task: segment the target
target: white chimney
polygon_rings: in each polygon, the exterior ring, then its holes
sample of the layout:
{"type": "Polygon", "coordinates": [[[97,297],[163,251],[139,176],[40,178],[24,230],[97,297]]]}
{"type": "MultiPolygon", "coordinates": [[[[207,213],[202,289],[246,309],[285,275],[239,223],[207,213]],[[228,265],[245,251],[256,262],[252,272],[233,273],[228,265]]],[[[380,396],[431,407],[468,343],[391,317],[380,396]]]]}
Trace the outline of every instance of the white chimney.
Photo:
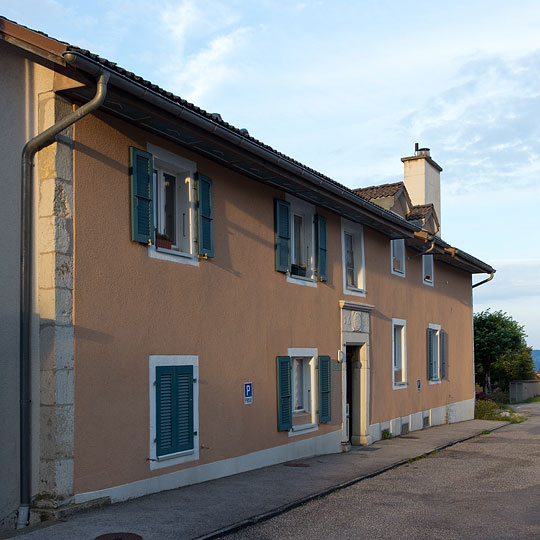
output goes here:
{"type": "MultiPolygon", "coordinates": [[[[441,223],[440,173],[443,169],[430,157],[430,152],[429,148],[418,148],[418,143],[415,143],[415,156],[400,158],[404,165],[404,183],[413,205],[418,205],[433,204],[439,223],[441,223]]],[[[437,234],[440,237],[440,228],[437,234]]]]}

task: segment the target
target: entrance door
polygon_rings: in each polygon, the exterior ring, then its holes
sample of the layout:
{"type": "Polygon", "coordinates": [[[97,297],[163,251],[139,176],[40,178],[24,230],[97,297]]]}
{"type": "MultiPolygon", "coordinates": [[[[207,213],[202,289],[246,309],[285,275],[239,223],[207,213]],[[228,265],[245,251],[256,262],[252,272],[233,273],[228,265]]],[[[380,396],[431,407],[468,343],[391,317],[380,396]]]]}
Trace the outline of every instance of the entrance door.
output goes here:
{"type": "Polygon", "coordinates": [[[352,346],[346,345],[346,372],[347,376],[346,385],[346,411],[348,432],[349,442],[354,445],[360,445],[360,352],[361,346],[352,346]]]}

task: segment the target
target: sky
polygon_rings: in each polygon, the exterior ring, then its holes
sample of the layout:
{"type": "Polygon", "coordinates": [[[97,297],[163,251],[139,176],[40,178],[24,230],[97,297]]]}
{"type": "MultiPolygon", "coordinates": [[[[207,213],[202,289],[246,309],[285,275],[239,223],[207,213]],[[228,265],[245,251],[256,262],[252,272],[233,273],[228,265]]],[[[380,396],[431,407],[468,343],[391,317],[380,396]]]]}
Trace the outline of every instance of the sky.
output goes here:
{"type": "MultiPolygon", "coordinates": [[[[403,180],[401,157],[413,155],[415,142],[431,149],[431,156],[441,167],[441,229],[444,240],[497,268],[494,280],[474,289],[474,311],[503,310],[524,326],[529,346],[540,349],[540,137],[540,1],[468,1],[436,2],[396,0],[319,1],[241,0],[116,1],[42,0],[0,0],[0,15],[100,55],[240,127],[259,140],[351,188],[403,180]]],[[[475,283],[488,276],[473,276],[475,283]]]]}

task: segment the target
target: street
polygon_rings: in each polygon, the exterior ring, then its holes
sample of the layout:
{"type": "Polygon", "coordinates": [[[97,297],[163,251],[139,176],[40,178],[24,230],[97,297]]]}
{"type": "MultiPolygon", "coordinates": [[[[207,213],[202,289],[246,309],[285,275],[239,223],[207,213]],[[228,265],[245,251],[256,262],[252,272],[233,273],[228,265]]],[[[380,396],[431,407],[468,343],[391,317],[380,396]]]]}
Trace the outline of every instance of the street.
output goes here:
{"type": "Polygon", "coordinates": [[[519,412],[529,417],[523,424],[511,424],[494,432],[458,444],[385,473],[306,504],[270,520],[247,528],[225,537],[229,540],[302,539],[314,540],[331,538],[342,539],[374,538],[395,539],[476,539],[540,539],[540,402],[517,407],[519,412]]]}

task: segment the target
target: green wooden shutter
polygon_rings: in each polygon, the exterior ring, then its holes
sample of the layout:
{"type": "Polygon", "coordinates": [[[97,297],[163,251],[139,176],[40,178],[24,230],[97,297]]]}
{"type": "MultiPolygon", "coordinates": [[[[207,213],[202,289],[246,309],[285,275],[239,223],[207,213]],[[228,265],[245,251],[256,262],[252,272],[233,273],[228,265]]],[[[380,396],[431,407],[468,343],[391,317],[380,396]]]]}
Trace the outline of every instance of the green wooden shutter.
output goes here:
{"type": "Polygon", "coordinates": [[[198,236],[199,254],[214,258],[213,212],[212,179],[199,173],[198,176],[198,236]]]}
{"type": "Polygon", "coordinates": [[[290,239],[291,235],[290,226],[290,203],[283,200],[275,199],[275,263],[277,271],[285,273],[290,270],[290,239]]]}
{"type": "Polygon", "coordinates": [[[440,332],[440,339],[441,361],[441,379],[448,379],[448,335],[446,331],[442,330],[440,332]]]}
{"type": "Polygon", "coordinates": [[[132,240],[140,243],[149,244],[154,242],[153,209],[153,159],[152,154],[141,150],[134,147],[130,147],[130,173],[131,195],[131,210],[132,240]]]}
{"type": "Polygon", "coordinates": [[[156,452],[157,456],[161,456],[193,449],[194,445],[193,398],[193,366],[157,366],[156,371],[156,429],[157,447],[156,452]]]}
{"type": "Polygon", "coordinates": [[[277,356],[277,401],[278,431],[289,431],[292,427],[292,402],[291,379],[291,358],[288,356],[277,356]]]}
{"type": "Polygon", "coordinates": [[[427,332],[427,359],[428,377],[429,381],[434,379],[434,369],[433,346],[433,337],[434,331],[428,327],[427,332]]]}
{"type": "Polygon", "coordinates": [[[319,382],[319,423],[325,423],[331,421],[331,360],[330,356],[319,356],[319,368],[318,370],[319,374],[318,378],[319,382]]]}
{"type": "Polygon", "coordinates": [[[326,217],[317,214],[317,274],[320,281],[327,281],[328,268],[327,257],[327,226],[326,217]]]}

